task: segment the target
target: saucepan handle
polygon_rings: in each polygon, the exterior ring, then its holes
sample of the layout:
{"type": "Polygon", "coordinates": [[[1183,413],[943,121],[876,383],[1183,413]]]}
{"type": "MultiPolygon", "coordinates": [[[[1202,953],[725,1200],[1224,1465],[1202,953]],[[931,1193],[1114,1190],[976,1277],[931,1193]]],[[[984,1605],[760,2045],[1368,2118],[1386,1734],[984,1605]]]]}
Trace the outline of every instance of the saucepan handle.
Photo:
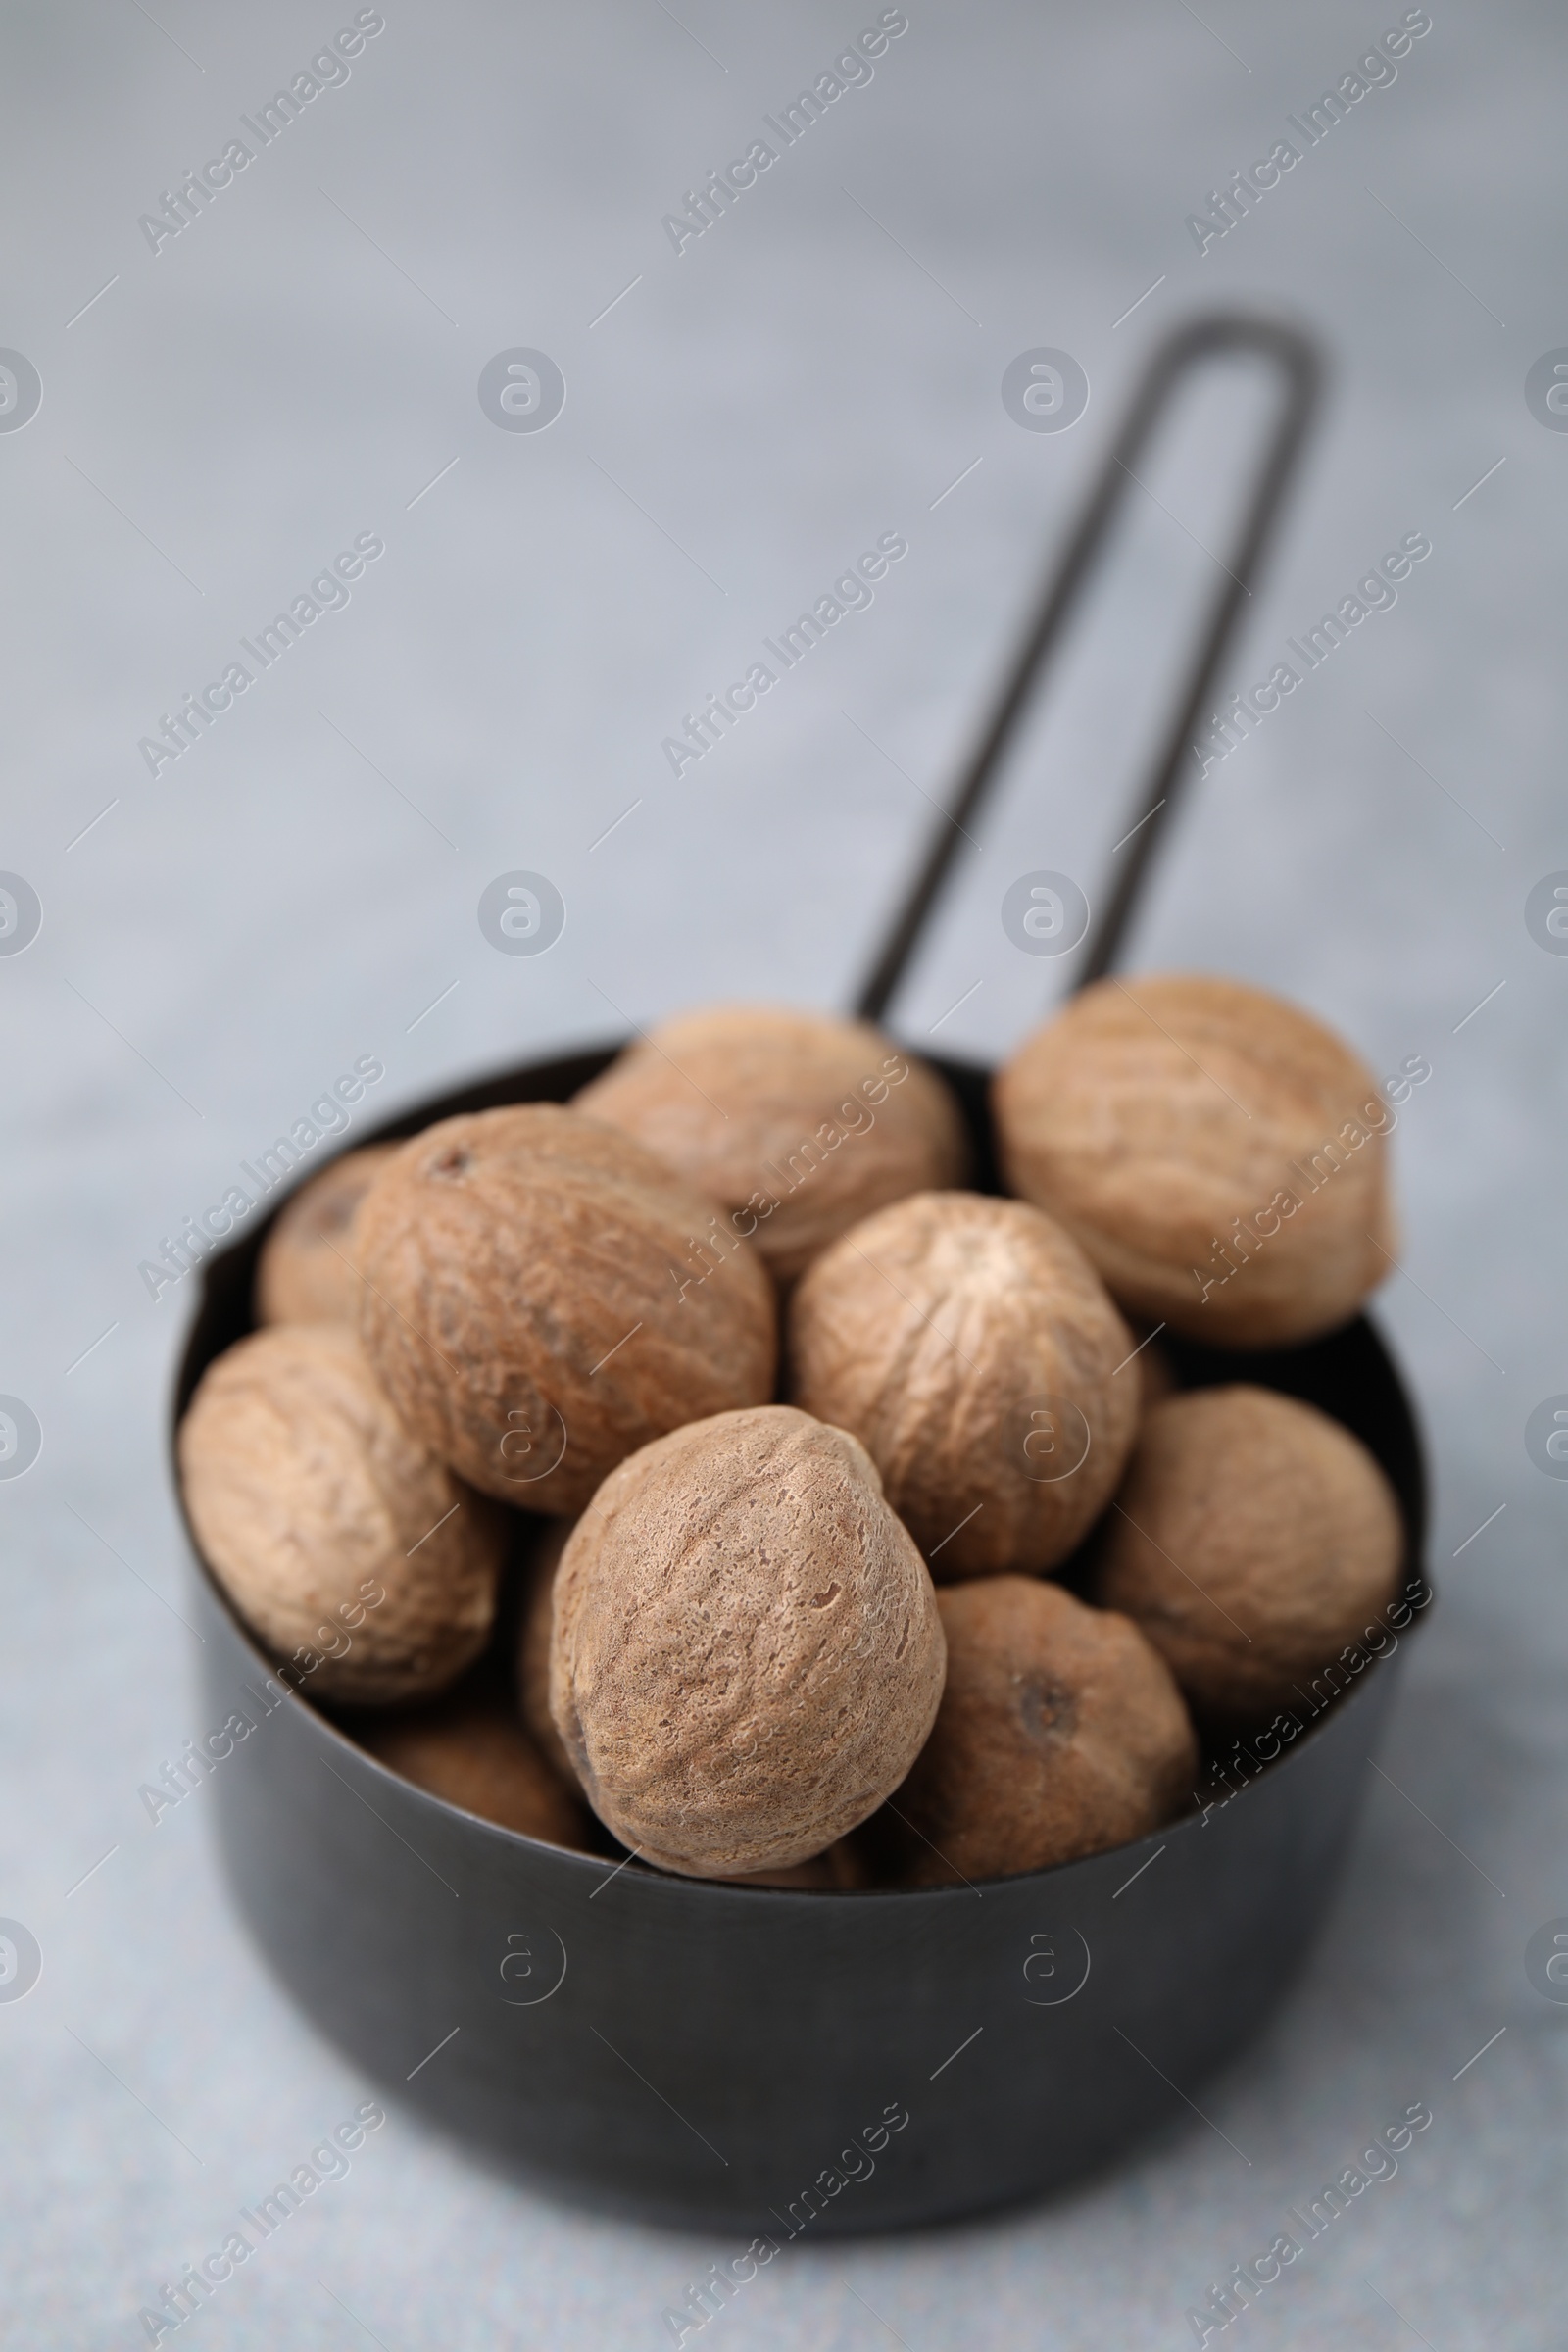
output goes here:
{"type": "Polygon", "coordinates": [[[1132,822],[1138,827],[1094,920],[1076,985],[1082,987],[1114,967],[1151,858],[1194,770],[1191,744],[1302,450],[1320,393],[1324,368],[1316,345],[1298,327],[1245,312],[1202,315],[1175,330],[1152,355],[1118,433],[1004,685],[948,811],[936,829],[927,857],[889,931],[858,1005],[861,1017],[881,1019],[915,951],[960,842],[995,781],[1027,704],[1062,633],[1076,596],[1104,547],[1142,453],[1189,370],[1214,358],[1249,354],[1270,363],[1278,373],[1281,395],[1271,429],[1262,449],[1233,545],[1219,561],[1219,582],[1132,822]]]}

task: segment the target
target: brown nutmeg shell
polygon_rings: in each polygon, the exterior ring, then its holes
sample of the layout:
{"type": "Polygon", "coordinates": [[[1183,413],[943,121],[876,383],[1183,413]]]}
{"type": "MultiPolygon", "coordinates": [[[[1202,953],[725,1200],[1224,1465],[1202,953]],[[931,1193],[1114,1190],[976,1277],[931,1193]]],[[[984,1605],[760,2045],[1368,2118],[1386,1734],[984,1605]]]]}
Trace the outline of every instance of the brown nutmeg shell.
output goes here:
{"type": "Polygon", "coordinates": [[[872,1812],[902,1780],[927,1735],[942,1689],[944,1648],[934,1590],[912,1540],[884,1499],[876,1467],[856,1439],[788,1406],[768,1406],[689,1425],[648,1446],[611,1475],[572,1534],[557,1576],[551,1685],[551,1711],[596,1812],[619,1839],[661,1867],[698,1877],[777,1871],[817,1856],[872,1812]]]}
{"type": "Polygon", "coordinates": [[[1262,1388],[1238,1384],[1174,1396],[1148,1415],[1116,1511],[1110,1513],[1097,1564],[1094,1597],[1133,1618],[1168,1663],[1199,1716],[1217,1727],[1246,1729],[1279,1709],[1313,1710],[1334,1692],[1332,1678],[1314,1699],[1314,1683],[1346,1647],[1371,1637],[1380,1648],[1379,1623],[1397,1590],[1405,1543],[1396,1498],[1376,1461],[1351,1433],[1313,1406],[1262,1388]]]}
{"type": "Polygon", "coordinates": [[[666,1022],[627,1050],[575,1099],[576,1109],[639,1138],[726,1212],[732,1231],[748,1234],[777,1280],[787,1285],[836,1236],[877,1208],[908,1193],[962,1182],[970,1155],[958,1103],[941,1078],[869,1024],[767,1005],[724,1004],[690,1012],[666,1022]]]}
{"type": "Polygon", "coordinates": [[[276,1657],[294,1660],[311,1694],[351,1703],[390,1703],[439,1692],[477,1655],[490,1632],[505,1543],[503,1514],[463,1485],[402,1427],[352,1333],[333,1324],[276,1326],[240,1341],[206,1370],[179,1430],[178,1450],[184,1500],[201,1552],[239,1612],[276,1657]]]}
{"type": "Polygon", "coordinates": [[[1010,1188],[1054,1216],[1077,1239],[1122,1304],[1152,1322],[1222,1347],[1272,1348],[1314,1336],[1347,1320],[1389,1270],[1396,1245],[1384,1138],[1395,1118],[1373,1075],[1343,1041],[1302,1010],[1257,989],[1203,975],[1143,976],[1094,983],[1021,1047],[995,1081],[994,1105],[1002,1162],[1010,1188]]]}
{"type": "Polygon", "coordinates": [[[930,1740],[893,1803],[905,1826],[906,1880],[918,1886],[955,1883],[1046,1868],[1134,1840],[1175,1817],[1190,1801],[1198,1767],[1198,1744],[1181,1693],[1163,1661],[1126,1617],[1088,1607],[1054,1583],[1004,1575],[943,1589],[937,1596],[948,1643],[948,1682],[930,1740]]]}
{"type": "Polygon", "coordinates": [[[738,1240],[705,1282],[679,1283],[710,1205],[636,1141],[554,1104],[529,1104],[445,1119],[403,1147],[367,1195],[356,1221],[356,1245],[365,1278],[361,1329],[367,1350],[408,1429],[480,1490],[536,1511],[578,1511],[607,1472],[629,1453],[681,1422],[762,1400],[772,1392],[776,1317],[771,1287],[753,1251],[738,1240]]]}
{"type": "Polygon", "coordinates": [[[386,1766],[431,1793],[481,1818],[549,1843],[593,1852],[601,1842],[586,1810],[549,1766],[514,1716],[499,1701],[465,1695],[356,1727],[360,1743],[386,1766]]]}
{"type": "Polygon", "coordinates": [[[808,1268],[789,1303],[788,1346],[792,1396],[804,1409],[858,1436],[879,1467],[889,1501],[913,1533],[939,1581],[1008,1570],[1039,1573],[1062,1561],[1087,1532],[1116,1487],[1137,1428],[1141,1374],[1134,1342],[1089,1260],[1058,1225],[1026,1203],[953,1192],[919,1194],[886,1208],[844,1235],[808,1268]]]}
{"type": "Polygon", "coordinates": [[[329,1322],[357,1326],[361,1288],[354,1256],[353,1225],[358,1206],[376,1175],[399,1148],[394,1144],[369,1145],[341,1155],[296,1192],[283,1206],[263,1244],[257,1265],[255,1284],[257,1320],[265,1324],[329,1322]]]}
{"type": "Polygon", "coordinates": [[[564,1520],[546,1525],[533,1546],[526,1568],[526,1585],[520,1620],[517,1658],[517,1693],[521,1717],[531,1738],[569,1789],[578,1787],[575,1770],[550,1712],[550,1664],[553,1633],[555,1581],[563,1554],[575,1523],[564,1520]]]}

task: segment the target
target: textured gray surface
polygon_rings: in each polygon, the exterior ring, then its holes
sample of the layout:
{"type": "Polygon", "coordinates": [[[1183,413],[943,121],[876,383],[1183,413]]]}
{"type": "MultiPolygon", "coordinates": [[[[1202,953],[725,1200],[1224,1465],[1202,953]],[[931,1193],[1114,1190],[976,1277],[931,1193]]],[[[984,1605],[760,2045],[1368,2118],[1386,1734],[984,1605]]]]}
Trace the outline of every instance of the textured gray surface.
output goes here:
{"type": "MultiPolygon", "coordinates": [[[[1526,409],[1526,368],[1561,341],[1563,27],[1548,8],[1437,5],[1432,32],[1228,235],[1200,257],[1183,217],[1355,61],[1383,21],[1356,7],[932,8],[718,225],[676,257],[660,218],[877,14],[745,6],[407,9],[198,221],[153,256],[136,219],[351,18],[286,3],[246,19],[165,3],[12,13],[0,95],[9,289],[0,334],[42,373],[42,411],[0,444],[8,786],[0,858],[41,895],[43,933],[0,971],[6,1057],[0,1381],[40,1418],[42,1458],[1,1494],[0,1909],[37,1936],[43,1978],[0,2014],[0,2253],[8,2342],[82,2348],[141,2342],[136,2310],[366,2094],[262,1975],[223,1895],[198,1796],[152,1829],[135,1790],[196,1725],[164,1446],[167,1388],[187,1300],[147,1298],[136,1265],[358,1054],[385,1059],[378,1110],[493,1064],[723,992],[843,1003],[1121,400],[1152,336],[1205,299],[1265,300],[1318,326],[1339,363],[1331,412],[1233,671],[1239,686],[1412,529],[1434,554],[1194,797],[1136,948],[1139,962],[1214,965],[1290,991],[1349,1031],[1381,1072],[1415,1052],[1434,1064],[1397,1144],[1409,1254],[1379,1309],[1409,1366],[1432,1438],[1443,1606],[1417,1649],[1338,1908],[1274,2034],[1165,2147],[1068,2203],[920,2241],[797,2253],[713,2325],[732,2346],[1190,2343],[1184,2311],[1409,2100],[1430,2101],[1434,2127],[1246,2319],[1257,2346],[1556,2343],[1567,2017],[1525,1980],[1528,1936],[1565,1912],[1562,1530],[1568,1495],[1523,1450],[1529,1411],[1567,1385],[1561,1238],[1563,961],[1527,935],[1526,893],[1568,860],[1556,717],[1568,444],[1526,409]],[[181,760],[148,776],[136,741],[361,530],[384,534],[386,556],[181,760]],[[885,530],[910,554],[725,743],[675,779],[660,741],[885,530]],[[495,955],[474,920],[483,886],[516,867],[549,873],[569,908],[564,937],[537,960],[495,955]],[[496,431],[474,397],[483,363],[512,346],[543,347],[566,374],[565,413],[541,435],[496,431]],[[1073,352],[1094,390],[1072,432],[1021,432],[998,397],[1005,363],[1038,344],[1073,352]]],[[[223,2346],[658,2345],[661,2309],[718,2252],[522,2199],[397,2114],[199,2322],[223,2346]]],[[[897,1026],[960,1050],[1004,1051],[1037,1008],[1043,966],[1009,947],[997,908],[1020,870],[1062,866],[1098,887],[1174,621],[1204,586],[1247,393],[1220,385],[1157,466],[1052,716],[951,898],[897,1026]]]]}

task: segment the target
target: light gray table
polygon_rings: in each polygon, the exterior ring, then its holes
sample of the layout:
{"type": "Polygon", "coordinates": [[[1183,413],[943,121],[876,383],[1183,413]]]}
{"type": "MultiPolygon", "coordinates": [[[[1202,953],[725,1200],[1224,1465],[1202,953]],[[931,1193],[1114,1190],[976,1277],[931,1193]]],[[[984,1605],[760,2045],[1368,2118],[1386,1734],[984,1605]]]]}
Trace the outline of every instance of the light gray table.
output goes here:
{"type": "MultiPolygon", "coordinates": [[[[1561,276],[1563,28],[1548,8],[1435,5],[1431,31],[1205,251],[1186,219],[1352,70],[1385,20],[1353,7],[908,8],[908,28],[698,238],[662,225],[881,12],[644,0],[561,10],[405,6],[265,145],[242,127],[355,11],[157,4],[12,13],[0,97],[9,282],[0,337],[39,372],[42,408],[0,442],[8,785],[0,857],[41,899],[42,933],[0,968],[5,1055],[0,1385],[38,1416],[41,1458],[1,1485],[0,1909],[38,1938],[42,1979],[0,2012],[0,2259],[7,2343],[80,2350],[144,2342],[136,2311],[368,2092],[265,1977],[223,1894],[200,1796],[152,1827],[136,1789],[197,1726],[165,1449],[167,1396],[189,1289],[150,1298],[137,1266],[358,1054],[385,1061],[377,1111],[492,1065],[722,994],[845,1004],[1145,351],[1174,320],[1214,300],[1278,306],[1332,342],[1336,392],[1231,680],[1248,685],[1407,532],[1433,554],[1195,794],[1135,947],[1139,963],[1214,966],[1292,992],[1353,1036],[1380,1072],[1418,1053],[1434,1066],[1396,1145],[1409,1246],[1378,1310],[1409,1368],[1432,1437],[1442,1607],[1417,1648],[1340,1901],[1279,2027],[1165,2146],[1070,2201],[929,2239],[798,2252],[713,2326],[728,2346],[1179,2346],[1190,2306],[1408,2101],[1429,2101],[1434,2126],[1246,2318],[1256,2346],[1536,2347],[1560,2342],[1565,2008],[1526,1980],[1528,1938],[1568,1907],[1562,1849],[1565,1488],[1526,1455],[1527,1417],[1568,1384],[1560,1251],[1565,961],[1526,930],[1527,894],[1568,862],[1558,707],[1568,442],[1526,406],[1526,370],[1568,339],[1561,276]],[[662,743],[886,531],[908,555],[718,746],[674,773],[662,743]],[[137,749],[361,533],[385,552],[173,760],[137,749]],[[475,921],[485,884],[516,867],[548,873],[568,913],[549,955],[500,956],[475,921]],[[1073,354],[1091,398],[1070,431],[1021,430],[999,393],[1006,365],[1039,346],[1073,354]],[[548,353],[567,394],[547,431],[498,430],[475,393],[485,364],[519,347],[548,353]],[[256,152],[175,236],[140,222],[235,136],[256,152]]],[[[205,2341],[235,2347],[658,2346],[662,2309],[718,2250],[531,2202],[398,2113],[205,2312],[205,2341]]],[[[1155,461],[1053,702],[895,1016],[907,1042],[996,1055],[1041,1011],[1043,972],[1000,929],[1002,892],[1033,865],[1101,880],[1245,451],[1250,390],[1216,380],[1155,461]]]]}

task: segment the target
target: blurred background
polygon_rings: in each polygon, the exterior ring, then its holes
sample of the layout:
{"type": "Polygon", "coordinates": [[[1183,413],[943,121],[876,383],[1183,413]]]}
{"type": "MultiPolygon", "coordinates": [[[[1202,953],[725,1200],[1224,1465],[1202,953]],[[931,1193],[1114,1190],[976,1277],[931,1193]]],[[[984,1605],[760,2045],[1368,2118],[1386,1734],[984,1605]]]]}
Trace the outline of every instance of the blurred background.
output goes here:
{"type": "MultiPolygon", "coordinates": [[[[616,1037],[687,1003],[736,994],[838,1008],[851,1003],[1152,345],[1204,307],[1259,307],[1319,336],[1333,365],[1326,410],[1221,683],[1249,690],[1404,539],[1432,551],[1235,751],[1195,777],[1129,945],[1133,964],[1224,970],[1289,994],[1346,1032],[1380,1074],[1429,1059],[1396,1145],[1408,1254],[1375,1307],[1420,1397],[1436,1482],[1435,1616],[1416,1643],[1340,1901],[1277,2028],[1203,2102],[1230,2143],[1174,2106],[1170,2141],[1063,2202],[920,2239],[792,2251],[718,2324],[732,2346],[1179,2345],[1188,2310],[1409,2101],[1435,2117],[1400,2164],[1248,2315],[1257,2346],[1555,2344],[1568,2005],[1526,1947],[1567,1909],[1562,1475],[1542,1435],[1568,1396],[1562,1249],[1564,938],[1547,921],[1568,867],[1559,713],[1568,439],[1550,391],[1568,349],[1560,246],[1565,31],[1547,7],[1145,0],[1095,10],[586,0],[571,10],[279,4],[247,17],[181,0],[13,11],[0,88],[8,281],[0,318],[0,610],[9,663],[0,899],[0,1400],[20,1435],[0,1470],[0,1913],[33,1939],[0,1986],[0,2262],[11,2341],[82,2348],[144,2342],[137,2310],[221,2239],[227,2218],[368,2092],[268,1980],[228,1907],[200,1795],[152,1827],[135,1791],[198,1726],[167,1442],[170,1384],[194,1290],[138,1274],[357,1055],[385,1064],[361,1123],[510,1060],[616,1037]],[[701,759],[666,748],[866,551],[897,537],[907,553],[701,759]],[[518,871],[548,878],[565,917],[545,953],[501,954],[479,919],[486,888],[518,871]],[[777,158],[697,232],[704,182],[762,139],[777,158]],[[1283,139],[1300,158],[1245,211],[1218,198],[1283,139]],[[252,679],[209,723],[169,724],[237,661],[252,679]],[[1067,355],[1057,407],[1022,399],[1038,353],[1067,355]],[[356,541],[366,559],[344,601],[311,586],[356,541]],[[766,120],[820,87],[820,115],[787,144],[766,120]],[[292,611],[267,667],[241,644],[292,611]]],[[[1241,367],[1208,372],[1140,472],[1117,544],[889,1021],[911,1048],[998,1059],[1071,981],[1072,961],[1020,953],[1001,909],[1019,875],[1063,871],[1098,905],[1258,439],[1261,384],[1241,367]]],[[[583,2217],[517,2193],[397,2111],[340,2180],[216,2299],[202,2326],[225,2347],[657,2345],[662,2313],[724,2248],[583,2217]]]]}

